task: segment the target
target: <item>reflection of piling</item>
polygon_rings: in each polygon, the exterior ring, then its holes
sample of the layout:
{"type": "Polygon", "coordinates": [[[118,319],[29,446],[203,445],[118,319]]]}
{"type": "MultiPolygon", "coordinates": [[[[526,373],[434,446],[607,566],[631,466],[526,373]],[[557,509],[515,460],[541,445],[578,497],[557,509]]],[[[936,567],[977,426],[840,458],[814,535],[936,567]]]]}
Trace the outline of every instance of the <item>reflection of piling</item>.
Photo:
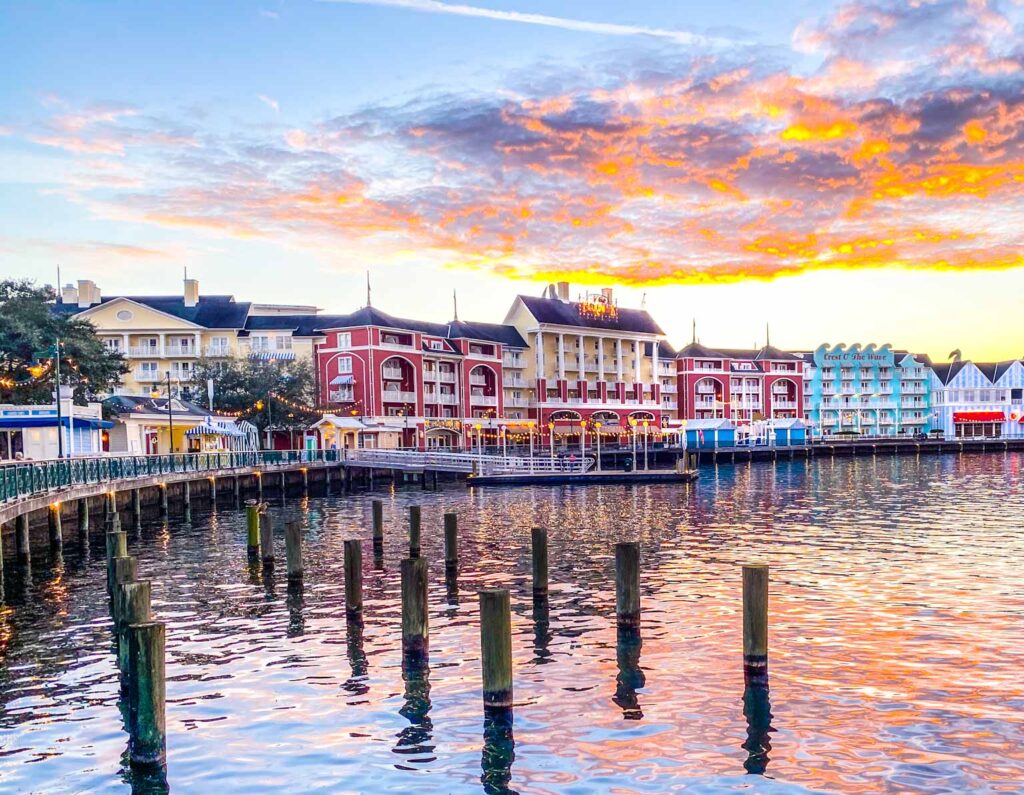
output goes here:
{"type": "Polygon", "coordinates": [[[358,696],[365,695],[369,689],[365,681],[368,671],[368,659],[363,646],[363,627],[361,621],[348,621],[347,626],[347,634],[346,641],[348,658],[351,669],[351,676],[341,687],[351,694],[358,696]]]}
{"type": "Polygon", "coordinates": [[[131,677],[129,694],[130,714],[129,722],[130,744],[130,759],[133,764],[144,765],[164,764],[166,748],[165,700],[165,624],[158,622],[147,622],[128,626],[129,662],[131,677]]]}
{"type": "Polygon", "coordinates": [[[192,522],[191,501],[191,487],[189,482],[185,481],[183,484],[182,494],[183,502],[183,517],[185,522],[192,522]]]}
{"type": "Polygon", "coordinates": [[[515,757],[515,745],[513,733],[513,710],[487,710],[484,719],[483,744],[481,764],[481,783],[483,792],[487,795],[507,795],[512,791],[509,787],[511,780],[511,770],[515,757]]]}
{"type": "MultiPolygon", "coordinates": [[[[374,556],[379,557],[382,555],[383,547],[383,504],[381,500],[372,500],[372,533],[374,552],[374,556]]],[[[346,469],[346,475],[350,475],[350,470],[346,469]]]]}
{"type": "Polygon", "coordinates": [[[421,553],[421,508],[417,504],[409,507],[409,558],[419,558],[421,553]]]}
{"type": "Polygon", "coordinates": [[[159,503],[160,517],[166,519],[168,516],[168,485],[163,483],[158,485],[159,495],[159,503]]]}
{"type": "Polygon", "coordinates": [[[429,629],[427,591],[427,560],[420,558],[405,558],[400,562],[402,605],[402,635],[403,653],[408,661],[427,659],[429,644],[429,629]]]}
{"type": "Polygon", "coordinates": [[[296,520],[286,521],[285,532],[288,578],[291,583],[301,582],[304,571],[303,566],[300,523],[296,520]]]}
{"type": "Polygon", "coordinates": [[[259,512],[259,507],[256,500],[247,500],[246,505],[247,527],[247,552],[251,559],[259,555],[259,529],[260,525],[259,512]]]}
{"type": "Polygon", "coordinates": [[[479,592],[480,606],[481,660],[483,680],[483,696],[485,708],[494,709],[511,709],[513,701],[510,602],[508,589],[486,588],[479,592]]]}
{"type": "Polygon", "coordinates": [[[138,487],[132,490],[132,504],[133,528],[140,531],[142,524],[141,491],[138,487]]]}
{"type": "Polygon", "coordinates": [[[534,527],[531,531],[533,590],[533,598],[545,598],[548,593],[548,537],[546,528],[534,527]]]}
{"type": "Polygon", "coordinates": [[[550,614],[548,598],[543,596],[534,598],[532,616],[534,624],[534,657],[533,662],[538,665],[549,661],[552,655],[548,646],[553,636],[550,630],[550,614]]]}
{"type": "Polygon", "coordinates": [[[748,687],[768,687],[768,597],[769,569],[767,565],[751,565],[742,567],[743,585],[743,644],[744,678],[748,687]]]}
{"type": "Polygon", "coordinates": [[[344,560],[346,612],[350,620],[362,621],[363,600],[362,595],[362,551],[361,542],[357,539],[344,540],[344,560]]]}
{"type": "Polygon", "coordinates": [[[458,518],[456,513],[444,513],[444,552],[446,573],[454,573],[458,567],[458,518]]]}
{"type": "Polygon", "coordinates": [[[639,542],[622,542],[615,545],[616,581],[616,612],[618,626],[627,629],[638,629],[640,625],[639,557],[639,542]]]}
{"type": "Polygon", "coordinates": [[[748,687],[744,689],[743,701],[745,718],[747,722],[747,739],[741,746],[749,753],[744,762],[744,767],[749,774],[765,774],[768,765],[771,748],[771,734],[774,730],[771,724],[772,716],[770,709],[769,687],[748,687]]]}
{"type": "Polygon", "coordinates": [[[258,517],[259,531],[259,547],[262,564],[266,568],[273,568],[275,558],[273,540],[273,522],[270,514],[267,512],[258,517]]]}
{"type": "Polygon", "coordinates": [[[80,498],[77,502],[77,524],[80,535],[89,533],[89,511],[88,498],[80,498]]]}
{"type": "Polygon", "coordinates": [[[622,710],[624,720],[640,720],[643,716],[636,690],[645,686],[645,675],[639,664],[642,646],[642,639],[639,630],[619,627],[616,648],[618,671],[616,682],[616,693],[613,700],[622,710]]]}
{"type": "Polygon", "coordinates": [[[30,542],[29,527],[29,518],[27,512],[18,516],[15,521],[16,531],[16,539],[17,559],[19,564],[29,564],[31,561],[30,542]]]}
{"type": "Polygon", "coordinates": [[[424,658],[414,661],[406,661],[402,667],[402,677],[405,685],[404,692],[404,703],[399,711],[400,715],[409,721],[409,725],[401,730],[393,751],[398,754],[417,757],[409,761],[425,762],[434,760],[432,756],[423,756],[433,752],[432,735],[432,722],[429,716],[431,707],[430,694],[429,668],[424,658]]]}
{"type": "Polygon", "coordinates": [[[57,551],[61,550],[63,545],[62,530],[61,503],[54,503],[49,506],[48,521],[49,544],[52,550],[57,551]]]}

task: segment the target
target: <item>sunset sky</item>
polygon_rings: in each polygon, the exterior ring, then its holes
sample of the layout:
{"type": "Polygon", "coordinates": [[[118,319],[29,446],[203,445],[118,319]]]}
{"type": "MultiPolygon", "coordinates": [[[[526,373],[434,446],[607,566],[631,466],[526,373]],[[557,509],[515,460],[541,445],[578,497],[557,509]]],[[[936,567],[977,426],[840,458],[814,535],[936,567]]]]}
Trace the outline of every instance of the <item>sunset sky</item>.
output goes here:
{"type": "Polygon", "coordinates": [[[177,292],[185,265],[206,292],[231,293],[244,300],[312,302],[331,312],[351,312],[365,301],[365,271],[372,273],[374,304],[391,313],[441,321],[450,319],[453,288],[464,319],[500,320],[516,292],[534,293],[562,278],[582,289],[616,284],[623,305],[645,303],[677,345],[689,340],[693,318],[705,345],[763,345],[768,322],[773,345],[810,349],[823,342],[887,342],[944,359],[954,347],[973,360],[1024,357],[1024,0],[861,3],[645,0],[469,0],[464,4],[424,0],[269,0],[261,2],[53,2],[16,0],[0,6],[0,260],[3,274],[53,282],[58,264],[66,281],[93,277],[107,294],[177,292]]]}

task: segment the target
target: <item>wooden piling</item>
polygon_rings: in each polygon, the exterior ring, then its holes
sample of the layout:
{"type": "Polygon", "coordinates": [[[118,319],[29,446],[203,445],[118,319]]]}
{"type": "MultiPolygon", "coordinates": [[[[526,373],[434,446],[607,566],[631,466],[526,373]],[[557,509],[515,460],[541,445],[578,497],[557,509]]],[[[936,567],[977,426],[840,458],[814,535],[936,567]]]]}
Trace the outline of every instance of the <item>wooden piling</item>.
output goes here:
{"type": "Polygon", "coordinates": [[[260,522],[259,513],[259,506],[257,500],[246,500],[247,529],[247,552],[250,557],[256,557],[259,553],[259,546],[260,542],[259,533],[260,522]]]}
{"type": "Polygon", "coordinates": [[[210,482],[209,492],[210,502],[212,507],[216,508],[218,497],[218,486],[216,476],[209,476],[209,484],[210,482]]]}
{"type": "Polygon", "coordinates": [[[456,513],[444,513],[444,549],[446,572],[454,572],[458,567],[458,518],[456,513]]]}
{"type": "Polygon", "coordinates": [[[122,586],[135,580],[137,576],[137,559],[132,556],[120,556],[113,559],[113,569],[110,605],[111,613],[116,627],[120,623],[121,595],[122,586]]]}
{"type": "Polygon", "coordinates": [[[61,503],[54,503],[49,506],[48,517],[48,525],[49,541],[51,549],[59,551],[62,547],[62,528],[61,503]]]}
{"type": "Polygon", "coordinates": [[[132,764],[145,766],[163,764],[166,756],[165,690],[165,625],[160,622],[146,622],[132,625],[128,627],[130,682],[129,698],[130,710],[129,728],[130,738],[129,751],[132,764]]]}
{"type": "Polygon", "coordinates": [[[163,483],[158,485],[159,495],[160,516],[165,519],[168,517],[168,491],[167,484],[163,483]]]}
{"type": "MultiPolygon", "coordinates": [[[[383,547],[383,504],[381,500],[372,500],[372,532],[373,542],[375,550],[383,547]]],[[[350,471],[346,469],[346,474],[350,471]]]]}
{"type": "Polygon", "coordinates": [[[744,678],[748,687],[768,687],[768,601],[769,567],[765,565],[744,565],[742,569],[743,625],[743,646],[744,678]]]}
{"type": "Polygon", "coordinates": [[[257,499],[259,502],[263,502],[263,480],[260,472],[256,472],[254,475],[257,488],[257,499]]]}
{"type": "Polygon", "coordinates": [[[122,681],[122,686],[126,691],[129,678],[129,660],[128,627],[133,624],[147,623],[151,621],[151,583],[147,581],[130,581],[124,583],[118,592],[119,604],[117,610],[118,650],[118,663],[122,681]]]}
{"type": "Polygon", "coordinates": [[[548,592],[548,536],[546,528],[534,527],[531,531],[533,588],[534,597],[542,598],[547,596],[548,592]]]}
{"type": "Polygon", "coordinates": [[[615,545],[616,577],[616,612],[618,626],[625,629],[638,629],[640,625],[640,607],[639,570],[640,548],[638,542],[622,542],[615,545]]]}
{"type": "Polygon", "coordinates": [[[88,498],[80,498],[77,502],[77,522],[79,534],[88,534],[90,522],[89,511],[88,498]]]}
{"type": "MultiPolygon", "coordinates": [[[[128,556],[127,547],[127,536],[125,532],[119,529],[106,532],[106,548],[107,588],[108,594],[112,594],[114,590],[114,562],[116,558],[128,556]]],[[[110,527],[120,527],[111,522],[110,527]]]]}
{"type": "Polygon", "coordinates": [[[409,558],[419,558],[421,553],[421,508],[417,504],[409,507],[409,558]]]}
{"type": "Polygon", "coordinates": [[[105,511],[107,516],[118,514],[116,492],[112,491],[106,494],[106,507],[105,511]]]}
{"type": "Polygon", "coordinates": [[[283,502],[285,500],[287,495],[286,478],[286,473],[283,471],[281,471],[280,476],[280,496],[283,502]]]}
{"type": "Polygon", "coordinates": [[[236,505],[240,502],[241,487],[240,482],[240,477],[236,475],[233,478],[233,498],[236,505]]]}
{"type": "Polygon", "coordinates": [[[345,603],[347,616],[351,619],[361,619],[363,606],[362,597],[362,553],[361,542],[357,539],[344,540],[345,603]]]}
{"type": "Polygon", "coordinates": [[[27,512],[16,517],[15,525],[16,529],[16,539],[17,559],[19,564],[27,564],[31,562],[29,527],[29,518],[27,512]]]}
{"type": "Polygon", "coordinates": [[[183,484],[183,497],[184,519],[187,522],[191,522],[192,517],[191,514],[191,493],[190,482],[186,481],[183,484]]]}
{"type": "Polygon", "coordinates": [[[400,563],[402,607],[402,639],[403,653],[408,660],[417,661],[427,659],[429,644],[429,628],[427,590],[427,578],[428,570],[427,561],[422,558],[405,558],[400,563]]]}
{"type": "Polygon", "coordinates": [[[141,529],[142,519],[141,492],[141,488],[136,488],[132,490],[132,503],[133,525],[136,530],[141,529]]]}
{"type": "Polygon", "coordinates": [[[273,524],[270,512],[266,512],[258,517],[259,527],[259,547],[262,563],[265,568],[273,568],[275,559],[273,539],[273,524]]]}
{"type": "Polygon", "coordinates": [[[309,485],[308,472],[308,468],[301,468],[302,478],[302,485],[304,493],[308,493],[309,485]]]}
{"type": "Polygon", "coordinates": [[[286,521],[285,530],[286,549],[288,580],[295,582],[301,581],[304,573],[303,566],[300,522],[296,520],[286,521]]]}
{"type": "Polygon", "coordinates": [[[513,702],[510,601],[508,589],[486,588],[479,592],[480,608],[481,660],[483,680],[483,697],[485,709],[511,709],[513,702]]]}

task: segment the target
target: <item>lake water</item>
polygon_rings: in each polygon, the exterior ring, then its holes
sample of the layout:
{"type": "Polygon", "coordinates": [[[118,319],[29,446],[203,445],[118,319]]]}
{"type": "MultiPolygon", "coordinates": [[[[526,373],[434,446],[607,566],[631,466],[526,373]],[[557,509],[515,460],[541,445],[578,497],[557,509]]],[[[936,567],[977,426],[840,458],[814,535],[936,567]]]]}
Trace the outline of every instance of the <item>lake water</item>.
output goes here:
{"type": "MultiPolygon", "coordinates": [[[[1018,792],[1024,789],[1024,632],[1022,456],[1011,454],[801,461],[702,468],[698,484],[473,490],[454,482],[435,492],[410,488],[290,501],[274,508],[281,559],[285,512],[304,521],[307,571],[301,594],[247,564],[243,516],[232,509],[196,513],[193,524],[148,522],[140,537],[129,529],[129,550],[153,585],[155,615],[167,624],[168,784],[177,793],[521,792],[528,793],[795,792],[1018,792]],[[515,708],[513,726],[485,726],[481,704],[476,590],[485,585],[512,589],[515,708]],[[430,562],[430,670],[402,673],[398,564],[405,538],[407,505],[423,505],[423,554],[430,562]],[[770,731],[766,704],[744,700],[741,649],[740,564],[770,562],[770,731]],[[621,539],[642,542],[642,647],[616,647],[612,545],[621,539]],[[342,541],[364,538],[365,625],[361,633],[344,620],[342,541]],[[536,524],[550,528],[551,588],[548,610],[535,609],[530,594],[529,528],[536,524]],[[445,584],[441,526],[445,510],[459,513],[462,562],[457,591],[445,584]],[[376,568],[370,543],[370,500],[384,497],[387,538],[383,568],[376,568]]],[[[0,792],[164,792],[160,779],[133,779],[128,768],[105,592],[102,535],[94,532],[89,552],[67,531],[62,563],[38,553],[28,577],[7,558],[7,604],[0,607],[0,792]]]]}

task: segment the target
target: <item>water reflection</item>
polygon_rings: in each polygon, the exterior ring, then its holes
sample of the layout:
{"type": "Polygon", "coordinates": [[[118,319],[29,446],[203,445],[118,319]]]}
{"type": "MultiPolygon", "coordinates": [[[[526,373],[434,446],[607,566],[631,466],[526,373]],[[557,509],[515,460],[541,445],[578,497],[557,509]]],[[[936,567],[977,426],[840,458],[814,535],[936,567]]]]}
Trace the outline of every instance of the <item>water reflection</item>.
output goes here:
{"type": "Polygon", "coordinates": [[[121,777],[131,788],[132,795],[168,795],[170,788],[167,777],[167,769],[165,765],[154,765],[142,767],[135,767],[130,764],[126,751],[122,760],[121,777]]]}
{"type": "Polygon", "coordinates": [[[518,792],[510,787],[512,766],[515,759],[515,744],[513,732],[513,711],[509,709],[485,709],[481,766],[482,770],[480,781],[484,792],[488,795],[504,795],[518,792]]]}
{"type": "Polygon", "coordinates": [[[429,666],[423,659],[416,661],[406,661],[402,668],[402,677],[405,684],[403,705],[398,713],[410,722],[398,735],[393,751],[406,757],[405,763],[396,765],[399,769],[408,769],[407,764],[434,762],[433,726],[429,713],[431,708],[430,693],[429,666]]]}
{"type": "MultiPolygon", "coordinates": [[[[342,684],[342,689],[354,696],[363,696],[368,693],[369,687],[367,683],[368,675],[368,659],[364,649],[364,630],[362,621],[350,618],[347,623],[347,636],[346,640],[347,654],[352,675],[342,684]]],[[[364,703],[352,701],[348,703],[364,703]]]]}
{"type": "Polygon", "coordinates": [[[758,687],[747,686],[744,690],[743,699],[743,711],[747,725],[747,736],[742,748],[748,752],[743,766],[749,774],[764,774],[770,761],[769,754],[771,750],[771,733],[775,731],[771,724],[772,718],[768,686],[758,687]]]}
{"type": "Polygon", "coordinates": [[[643,715],[636,690],[642,688],[646,685],[646,676],[639,663],[643,643],[640,630],[618,627],[616,650],[617,657],[618,673],[616,679],[616,691],[613,701],[621,709],[624,720],[641,720],[643,715]]]}
{"type": "Polygon", "coordinates": [[[287,632],[287,637],[292,638],[301,636],[305,633],[304,604],[304,588],[302,580],[291,579],[288,581],[286,602],[289,618],[287,632]]]}
{"type": "Polygon", "coordinates": [[[532,616],[534,628],[533,645],[534,654],[532,662],[538,665],[547,663],[552,661],[552,653],[549,648],[553,635],[550,626],[550,609],[547,595],[535,595],[533,601],[533,611],[532,616]]]}

